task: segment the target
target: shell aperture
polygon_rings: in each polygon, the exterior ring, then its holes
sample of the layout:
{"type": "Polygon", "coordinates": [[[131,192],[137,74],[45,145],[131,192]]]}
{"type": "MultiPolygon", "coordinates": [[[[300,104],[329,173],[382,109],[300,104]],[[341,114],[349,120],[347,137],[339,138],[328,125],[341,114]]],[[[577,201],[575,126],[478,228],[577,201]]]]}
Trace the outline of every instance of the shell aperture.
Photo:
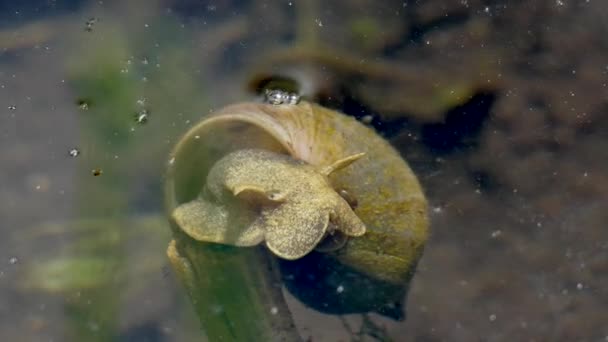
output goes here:
{"type": "Polygon", "coordinates": [[[276,255],[284,259],[292,260],[300,258],[312,251],[330,230],[335,229],[348,236],[362,236],[366,230],[365,225],[353,211],[347,202],[333,189],[328,180],[327,175],[356,161],[362,154],[349,156],[335,162],[331,165],[319,168],[286,155],[255,149],[243,149],[231,153],[225,156],[214,165],[207,176],[206,185],[197,199],[177,207],[172,214],[175,221],[184,232],[196,240],[239,246],[253,246],[265,241],[267,247],[276,255]]]}

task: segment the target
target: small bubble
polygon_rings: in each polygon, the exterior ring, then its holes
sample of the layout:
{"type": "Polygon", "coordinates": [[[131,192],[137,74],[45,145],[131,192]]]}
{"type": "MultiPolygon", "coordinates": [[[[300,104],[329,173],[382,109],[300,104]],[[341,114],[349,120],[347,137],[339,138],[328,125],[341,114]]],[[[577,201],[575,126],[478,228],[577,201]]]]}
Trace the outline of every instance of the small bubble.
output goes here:
{"type": "Polygon", "coordinates": [[[298,104],[300,100],[300,96],[294,93],[290,93],[288,96],[288,103],[292,105],[294,105],[298,104]]]}
{"type": "Polygon", "coordinates": [[[341,285],[340,285],[336,288],[336,292],[339,294],[343,292],[344,292],[344,287],[341,285]]]}
{"type": "Polygon", "coordinates": [[[137,100],[136,103],[139,106],[144,106],[146,104],[146,100],[145,98],[141,98],[137,100]]]}
{"type": "Polygon", "coordinates": [[[576,286],[578,290],[582,290],[584,287],[582,283],[577,283],[577,284],[576,286]]]}
{"type": "Polygon", "coordinates": [[[9,258],[9,264],[14,265],[18,263],[19,262],[18,258],[13,256],[14,257],[9,258]]]}
{"type": "Polygon", "coordinates": [[[497,230],[493,232],[492,231],[491,236],[492,238],[496,238],[500,236],[502,234],[501,230],[497,230]]]}
{"type": "Polygon", "coordinates": [[[97,169],[93,169],[92,172],[93,176],[97,177],[98,176],[99,176],[103,174],[103,170],[99,168],[95,168],[97,169]]]}
{"type": "Polygon", "coordinates": [[[278,314],[278,308],[276,307],[272,307],[270,311],[271,314],[274,315],[278,314]]]}
{"type": "Polygon", "coordinates": [[[494,314],[492,314],[489,316],[489,320],[492,322],[494,322],[497,318],[498,317],[494,314]]]}
{"type": "Polygon", "coordinates": [[[142,110],[135,114],[135,121],[139,124],[143,124],[147,123],[149,118],[150,112],[146,109],[142,109],[142,110]]]}
{"type": "Polygon", "coordinates": [[[14,105],[9,105],[7,108],[10,110],[16,110],[16,106],[14,105]]]}
{"type": "Polygon", "coordinates": [[[315,23],[320,27],[323,27],[323,23],[322,23],[321,19],[317,19],[319,18],[315,19],[315,23]]]}
{"type": "Polygon", "coordinates": [[[74,148],[70,149],[68,153],[70,154],[68,155],[72,157],[76,157],[80,154],[80,150],[77,148],[74,148]]]}
{"type": "Polygon", "coordinates": [[[279,105],[283,103],[284,101],[284,94],[282,91],[278,90],[267,90],[265,94],[265,98],[268,103],[275,105],[279,105]]]}
{"type": "Polygon", "coordinates": [[[565,3],[561,0],[556,0],[556,2],[555,2],[557,6],[563,6],[564,4],[565,3]]]}
{"type": "Polygon", "coordinates": [[[438,206],[434,207],[432,208],[434,209],[432,209],[435,214],[439,214],[442,213],[443,210],[442,207],[438,206]]]}
{"type": "Polygon", "coordinates": [[[168,162],[169,165],[173,165],[175,161],[175,157],[172,157],[168,162]]]}

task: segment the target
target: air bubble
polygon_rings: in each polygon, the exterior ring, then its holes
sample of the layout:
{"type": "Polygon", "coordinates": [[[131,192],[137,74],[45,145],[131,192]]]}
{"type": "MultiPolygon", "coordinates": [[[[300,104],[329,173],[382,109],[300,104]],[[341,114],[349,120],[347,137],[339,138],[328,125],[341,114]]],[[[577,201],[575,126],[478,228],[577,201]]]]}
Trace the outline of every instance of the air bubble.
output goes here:
{"type": "Polygon", "coordinates": [[[14,105],[9,105],[7,108],[10,110],[16,110],[16,106],[14,105]]]}
{"type": "Polygon", "coordinates": [[[14,257],[9,258],[9,264],[14,265],[18,263],[19,262],[18,258],[13,256],[14,257]]]}
{"type": "Polygon", "coordinates": [[[277,105],[288,104],[293,105],[297,104],[300,100],[300,96],[298,94],[287,92],[282,90],[274,89],[265,89],[265,102],[273,105],[277,105]]]}
{"type": "Polygon", "coordinates": [[[142,110],[136,113],[135,116],[135,121],[139,124],[143,124],[147,123],[149,118],[150,112],[146,109],[142,109],[142,110]]]}
{"type": "Polygon", "coordinates": [[[69,153],[69,156],[74,157],[78,157],[76,156],[80,155],[80,150],[77,148],[73,148],[71,149],[70,149],[68,153],[69,153]]]}

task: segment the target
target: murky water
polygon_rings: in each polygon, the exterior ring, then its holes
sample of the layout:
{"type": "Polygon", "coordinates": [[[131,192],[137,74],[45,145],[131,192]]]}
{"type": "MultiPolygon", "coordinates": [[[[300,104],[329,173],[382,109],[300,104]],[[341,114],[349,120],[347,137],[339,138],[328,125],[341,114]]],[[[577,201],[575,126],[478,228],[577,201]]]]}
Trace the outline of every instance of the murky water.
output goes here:
{"type": "MultiPolygon", "coordinates": [[[[162,214],[162,184],[169,151],[178,138],[204,115],[228,104],[247,100],[294,103],[300,100],[293,92],[254,94],[271,75],[297,79],[302,96],[355,117],[384,135],[408,161],[419,178],[430,201],[431,236],[409,290],[405,322],[370,316],[384,336],[394,340],[465,341],[477,340],[608,341],[605,323],[608,289],[608,217],[604,208],[608,200],[608,61],[608,4],[602,1],[381,1],[214,1],[158,0],[154,1],[64,1],[0,2],[0,291],[0,341],[194,341],[203,339],[194,310],[170,268],[165,253],[171,232],[162,214]]],[[[287,297],[300,334],[314,341],[376,340],[359,314],[340,317],[318,313],[287,297]]]]}

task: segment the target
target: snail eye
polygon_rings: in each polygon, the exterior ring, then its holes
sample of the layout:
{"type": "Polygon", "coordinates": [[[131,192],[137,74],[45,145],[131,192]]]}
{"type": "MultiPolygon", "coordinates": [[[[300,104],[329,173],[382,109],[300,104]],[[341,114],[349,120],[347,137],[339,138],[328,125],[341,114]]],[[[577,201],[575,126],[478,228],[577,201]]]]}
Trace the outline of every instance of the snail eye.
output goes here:
{"type": "Polygon", "coordinates": [[[344,199],[353,210],[357,208],[358,204],[358,200],[349,192],[345,189],[342,188],[337,191],[340,196],[344,199]]]}
{"type": "Polygon", "coordinates": [[[286,194],[285,194],[278,190],[272,190],[267,193],[267,195],[268,199],[272,201],[282,201],[286,198],[286,194]]]}
{"type": "Polygon", "coordinates": [[[259,208],[269,206],[275,206],[285,201],[286,195],[282,192],[278,190],[274,190],[266,191],[261,188],[253,186],[240,186],[234,193],[236,197],[245,202],[249,204],[250,206],[259,208]]]}

